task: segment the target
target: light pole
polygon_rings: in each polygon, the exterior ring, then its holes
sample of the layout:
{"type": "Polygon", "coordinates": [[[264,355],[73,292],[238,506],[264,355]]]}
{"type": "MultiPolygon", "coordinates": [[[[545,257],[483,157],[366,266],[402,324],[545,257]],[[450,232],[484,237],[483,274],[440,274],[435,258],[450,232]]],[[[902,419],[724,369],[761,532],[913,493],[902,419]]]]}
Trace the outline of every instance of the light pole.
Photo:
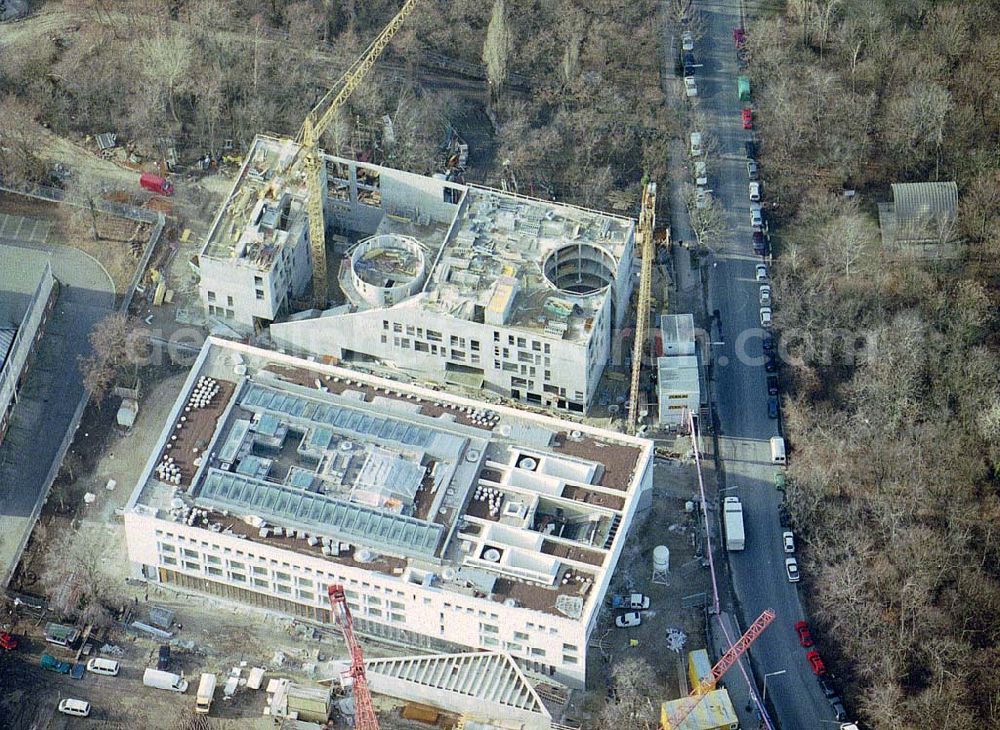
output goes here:
{"type": "Polygon", "coordinates": [[[786,674],[787,670],[782,670],[764,674],[763,690],[761,704],[766,706],[767,677],[771,676],[776,676],[786,674]]]}

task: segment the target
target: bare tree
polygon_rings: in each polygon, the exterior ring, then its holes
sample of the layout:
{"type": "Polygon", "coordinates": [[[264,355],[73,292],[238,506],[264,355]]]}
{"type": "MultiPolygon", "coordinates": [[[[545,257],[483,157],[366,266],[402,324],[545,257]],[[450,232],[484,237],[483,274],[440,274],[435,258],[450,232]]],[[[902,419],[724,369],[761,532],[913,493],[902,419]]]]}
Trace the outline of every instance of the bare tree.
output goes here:
{"type": "Polygon", "coordinates": [[[36,106],[9,94],[0,101],[0,119],[4,120],[0,134],[0,178],[12,184],[30,184],[42,181],[46,175],[46,166],[38,155],[41,139],[37,119],[39,110],[36,106]]]}
{"type": "Polygon", "coordinates": [[[104,526],[94,523],[84,523],[74,530],[67,529],[59,531],[46,552],[40,579],[50,594],[50,607],[64,615],[102,626],[110,625],[112,618],[112,609],[121,603],[122,593],[118,582],[108,569],[113,563],[108,559],[110,538],[104,526]]]}
{"type": "Polygon", "coordinates": [[[127,373],[134,379],[140,366],[147,362],[149,349],[145,331],[139,327],[137,321],[120,312],[111,314],[96,324],[90,334],[89,339],[93,353],[80,359],[80,367],[85,388],[89,391],[95,403],[100,404],[118,377],[127,373]]]}
{"type": "Polygon", "coordinates": [[[658,709],[663,690],[651,665],[642,658],[627,658],[613,665],[611,671],[614,690],[612,696],[599,713],[597,726],[611,728],[632,728],[638,730],[652,730],[658,727],[658,709]]]}
{"type": "Polygon", "coordinates": [[[514,44],[512,32],[506,8],[505,0],[494,0],[493,8],[484,43],[482,58],[486,65],[491,101],[495,105],[499,102],[502,92],[502,88],[509,76],[509,63],[514,44]]]}

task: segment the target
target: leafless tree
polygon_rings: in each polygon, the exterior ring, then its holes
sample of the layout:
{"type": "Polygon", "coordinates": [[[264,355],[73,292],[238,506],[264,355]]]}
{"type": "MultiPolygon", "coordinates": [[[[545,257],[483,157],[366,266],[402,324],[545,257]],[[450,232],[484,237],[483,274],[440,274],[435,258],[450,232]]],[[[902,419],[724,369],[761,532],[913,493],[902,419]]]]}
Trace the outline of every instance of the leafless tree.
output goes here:
{"type": "Polygon", "coordinates": [[[513,35],[508,16],[505,0],[494,0],[493,8],[484,43],[482,58],[486,65],[491,99],[495,105],[501,99],[502,89],[509,76],[509,63],[514,44],[513,35]]]}
{"type": "Polygon", "coordinates": [[[658,727],[658,710],[662,689],[650,664],[641,658],[626,658],[612,666],[611,671],[614,690],[613,697],[607,702],[597,718],[599,727],[618,728],[634,728],[638,730],[652,730],[658,727]]]}
{"type": "Polygon", "coordinates": [[[29,184],[43,181],[46,175],[46,166],[38,155],[41,139],[37,118],[40,110],[34,105],[9,94],[0,101],[0,119],[4,120],[0,133],[0,178],[12,184],[29,184]]]}
{"type": "Polygon", "coordinates": [[[94,523],[83,523],[76,529],[66,529],[58,532],[46,551],[40,579],[50,594],[50,607],[64,615],[102,626],[110,625],[112,617],[111,609],[121,603],[122,593],[118,582],[108,569],[114,564],[108,557],[111,539],[104,526],[94,523]]]}

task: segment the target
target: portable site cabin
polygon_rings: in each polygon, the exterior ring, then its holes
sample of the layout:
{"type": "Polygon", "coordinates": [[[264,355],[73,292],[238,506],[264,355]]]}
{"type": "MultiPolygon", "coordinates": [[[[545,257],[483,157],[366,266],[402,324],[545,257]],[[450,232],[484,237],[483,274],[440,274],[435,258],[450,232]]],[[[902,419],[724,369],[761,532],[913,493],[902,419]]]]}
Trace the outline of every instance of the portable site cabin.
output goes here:
{"type": "Polygon", "coordinates": [[[740,101],[749,101],[751,96],[750,87],[750,82],[748,76],[738,76],[738,93],[740,101]]]}

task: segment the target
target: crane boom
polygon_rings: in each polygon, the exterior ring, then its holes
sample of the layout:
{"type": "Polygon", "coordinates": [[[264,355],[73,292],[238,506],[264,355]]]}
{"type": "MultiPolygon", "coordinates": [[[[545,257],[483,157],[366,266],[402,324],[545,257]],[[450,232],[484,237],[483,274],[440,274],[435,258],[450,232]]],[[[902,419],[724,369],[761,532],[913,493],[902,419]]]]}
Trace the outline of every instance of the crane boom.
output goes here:
{"type": "Polygon", "coordinates": [[[353,624],[343,585],[331,584],[327,590],[333,619],[340,626],[351,657],[351,664],[349,673],[352,678],[355,707],[355,729],[360,730],[379,730],[379,726],[366,676],[362,650],[353,633],[353,624]]]}
{"type": "MultiPolygon", "coordinates": [[[[359,85],[420,0],[406,0],[399,11],[372,42],[361,57],[355,61],[334,87],[328,91],[306,117],[299,135],[301,143],[300,151],[307,178],[307,203],[306,208],[309,221],[309,238],[313,271],[313,305],[321,309],[326,307],[328,296],[328,283],[325,243],[325,221],[323,213],[323,191],[322,178],[323,162],[319,152],[319,141],[335,117],[336,113],[359,85]]],[[[293,168],[297,163],[299,155],[295,155],[289,169],[293,168]]]]}
{"type": "Polygon", "coordinates": [[[635,434],[639,408],[639,395],[642,358],[647,337],[647,332],[652,283],[652,264],[655,254],[653,237],[655,225],[656,191],[656,182],[649,182],[644,187],[638,225],[636,231],[637,245],[641,259],[639,291],[637,299],[629,399],[628,420],[627,425],[629,433],[635,434]]]}
{"type": "Polygon", "coordinates": [[[713,667],[709,675],[701,679],[699,683],[692,691],[685,706],[679,712],[668,717],[665,709],[661,719],[663,730],[672,730],[679,727],[710,691],[713,690],[727,670],[733,666],[774,619],[776,615],[773,609],[766,609],[750,626],[746,631],[726,652],[713,667]]]}

